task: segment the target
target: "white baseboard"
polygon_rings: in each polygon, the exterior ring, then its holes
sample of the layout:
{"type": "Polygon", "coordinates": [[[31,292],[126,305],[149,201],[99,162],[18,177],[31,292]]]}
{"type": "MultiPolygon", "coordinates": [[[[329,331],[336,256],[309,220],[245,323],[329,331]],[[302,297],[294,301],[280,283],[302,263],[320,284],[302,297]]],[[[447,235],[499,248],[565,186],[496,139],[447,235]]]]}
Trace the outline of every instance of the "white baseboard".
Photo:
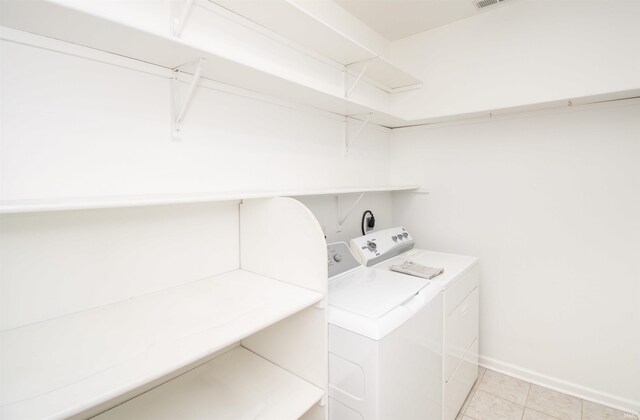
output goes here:
{"type": "Polygon", "coordinates": [[[506,363],[484,356],[479,356],[479,362],[480,366],[538,385],[586,400],[616,409],[634,414],[638,416],[640,412],[640,401],[634,401],[609,394],[556,378],[541,374],[521,367],[506,363]]]}

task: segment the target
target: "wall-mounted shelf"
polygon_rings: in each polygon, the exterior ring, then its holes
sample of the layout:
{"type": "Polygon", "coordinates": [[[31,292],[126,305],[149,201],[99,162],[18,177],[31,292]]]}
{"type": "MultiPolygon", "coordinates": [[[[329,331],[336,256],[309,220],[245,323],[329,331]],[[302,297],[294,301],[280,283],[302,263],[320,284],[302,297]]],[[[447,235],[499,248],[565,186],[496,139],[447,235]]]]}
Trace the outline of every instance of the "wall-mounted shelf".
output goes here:
{"type": "MultiPolygon", "coordinates": [[[[241,270],[227,273],[147,295],[2,332],[2,419],[67,417],[114,398],[206,357],[322,300],[324,294],[241,270]]],[[[313,389],[305,384],[299,391],[305,395],[303,405],[319,398],[317,388],[313,389]]],[[[282,378],[283,372],[275,372],[274,381],[285,385],[285,391],[299,383],[290,378],[282,378]]],[[[259,380],[263,388],[268,386],[269,368],[259,365],[266,376],[259,380]]],[[[283,402],[282,411],[299,411],[298,402],[293,401],[289,407],[283,402]]],[[[238,366],[227,366],[233,370],[238,366]]]]}
{"type": "Polygon", "coordinates": [[[192,419],[251,419],[255,418],[293,420],[299,418],[323,397],[324,391],[264,359],[243,347],[239,346],[219,356],[215,359],[146,393],[95,417],[96,420],[123,419],[155,420],[192,419]]]}
{"type": "Polygon", "coordinates": [[[421,86],[421,81],[394,65],[365,46],[307,11],[293,0],[271,0],[266,8],[258,2],[230,0],[209,0],[237,14],[309,49],[336,62],[345,66],[353,73],[358,75],[366,64],[367,68],[362,77],[390,93],[417,88],[421,86]]]}
{"type": "Polygon", "coordinates": [[[405,72],[400,70],[394,65],[382,57],[376,57],[372,59],[352,63],[347,66],[352,74],[363,74],[363,78],[368,80],[390,93],[399,92],[420,88],[422,84],[420,80],[405,72]]]}
{"type": "Polygon", "coordinates": [[[368,192],[403,191],[418,190],[420,186],[412,185],[356,187],[327,189],[283,190],[198,193],[190,194],[160,195],[130,196],[60,199],[24,200],[4,201],[0,202],[0,214],[72,210],[131,207],[210,202],[279,197],[288,197],[322,195],[335,195],[368,192]]]}
{"type": "MultiPolygon", "coordinates": [[[[339,94],[320,90],[315,87],[287,79],[285,75],[273,73],[272,69],[258,68],[249,63],[239,61],[187,43],[179,38],[163,33],[156,33],[144,28],[134,27],[129,23],[98,15],[50,0],[23,1],[19,0],[5,0],[3,4],[3,12],[0,18],[3,39],[20,38],[12,28],[135,59],[170,69],[174,69],[198,59],[205,59],[207,64],[202,70],[200,76],[206,78],[303,105],[346,116],[370,116],[370,122],[389,127],[408,125],[406,121],[383,110],[374,108],[358,101],[347,99],[339,94]],[[55,22],[67,22],[64,26],[55,22]]],[[[385,82],[404,79],[389,76],[385,82]]],[[[373,56],[375,63],[381,60],[373,56]]],[[[372,68],[376,69],[380,65],[374,64],[372,68]]],[[[373,75],[383,70],[374,70],[373,75]]],[[[381,68],[390,68],[384,64],[381,68]]]]}

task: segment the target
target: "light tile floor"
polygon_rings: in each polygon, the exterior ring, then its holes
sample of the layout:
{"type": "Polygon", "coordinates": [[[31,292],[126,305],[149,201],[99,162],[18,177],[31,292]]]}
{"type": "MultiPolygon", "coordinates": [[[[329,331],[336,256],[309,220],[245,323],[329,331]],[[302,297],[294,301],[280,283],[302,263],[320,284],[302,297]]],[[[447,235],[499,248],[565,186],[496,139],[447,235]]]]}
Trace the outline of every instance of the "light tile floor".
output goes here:
{"type": "Polygon", "coordinates": [[[484,368],[480,368],[479,375],[456,420],[638,420],[638,416],[590,402],[542,387],[484,368]]]}

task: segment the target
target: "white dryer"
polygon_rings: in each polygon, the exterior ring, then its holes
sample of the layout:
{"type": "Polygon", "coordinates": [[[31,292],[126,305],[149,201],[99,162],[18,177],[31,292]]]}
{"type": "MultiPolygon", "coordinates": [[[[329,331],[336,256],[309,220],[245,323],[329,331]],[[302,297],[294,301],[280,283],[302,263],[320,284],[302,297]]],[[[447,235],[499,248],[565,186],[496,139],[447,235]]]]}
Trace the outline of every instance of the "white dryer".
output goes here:
{"type": "MultiPolygon", "coordinates": [[[[398,227],[374,232],[351,240],[350,247],[360,262],[384,273],[396,273],[389,270],[389,266],[408,260],[427,266],[444,268],[444,272],[432,280],[432,284],[437,285],[443,292],[443,331],[444,353],[442,359],[442,419],[447,420],[454,420],[478,376],[479,282],[479,270],[478,259],[474,257],[428,251],[414,248],[415,243],[412,236],[402,227],[398,227]]],[[[416,277],[400,274],[409,278],[416,277]]]]}
{"type": "Polygon", "coordinates": [[[329,339],[329,420],[436,420],[441,418],[442,390],[441,386],[443,341],[442,321],[443,305],[441,288],[424,280],[365,267],[359,264],[346,243],[328,244],[329,286],[328,299],[329,339]]]}

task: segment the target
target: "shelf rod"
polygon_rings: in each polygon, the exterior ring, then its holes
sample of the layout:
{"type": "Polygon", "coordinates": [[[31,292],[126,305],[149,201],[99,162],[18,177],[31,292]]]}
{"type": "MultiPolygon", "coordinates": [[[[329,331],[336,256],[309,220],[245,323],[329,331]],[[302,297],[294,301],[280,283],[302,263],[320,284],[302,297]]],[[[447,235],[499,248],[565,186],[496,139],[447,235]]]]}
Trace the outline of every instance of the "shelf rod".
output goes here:
{"type": "Polygon", "coordinates": [[[186,97],[178,111],[177,102],[179,87],[178,75],[182,67],[189,63],[184,64],[178,67],[173,69],[173,75],[172,79],[173,89],[173,112],[174,116],[173,123],[173,132],[174,138],[180,138],[181,136],[182,126],[185,116],[199,82],[203,68],[206,63],[204,58],[197,59],[197,67],[187,93],[186,97]]]}
{"type": "Polygon", "coordinates": [[[179,19],[173,18],[173,32],[174,36],[179,37],[183,30],[187,19],[188,19],[190,11],[193,5],[194,0],[186,0],[181,12],[179,19]]]}
{"type": "MultiPolygon", "coordinates": [[[[348,90],[346,93],[346,98],[348,98],[351,94],[354,89],[360,81],[363,76],[365,73],[371,61],[366,62],[365,64],[352,85],[348,90]]],[[[348,73],[345,69],[345,75],[348,75],[348,73]]]]}

